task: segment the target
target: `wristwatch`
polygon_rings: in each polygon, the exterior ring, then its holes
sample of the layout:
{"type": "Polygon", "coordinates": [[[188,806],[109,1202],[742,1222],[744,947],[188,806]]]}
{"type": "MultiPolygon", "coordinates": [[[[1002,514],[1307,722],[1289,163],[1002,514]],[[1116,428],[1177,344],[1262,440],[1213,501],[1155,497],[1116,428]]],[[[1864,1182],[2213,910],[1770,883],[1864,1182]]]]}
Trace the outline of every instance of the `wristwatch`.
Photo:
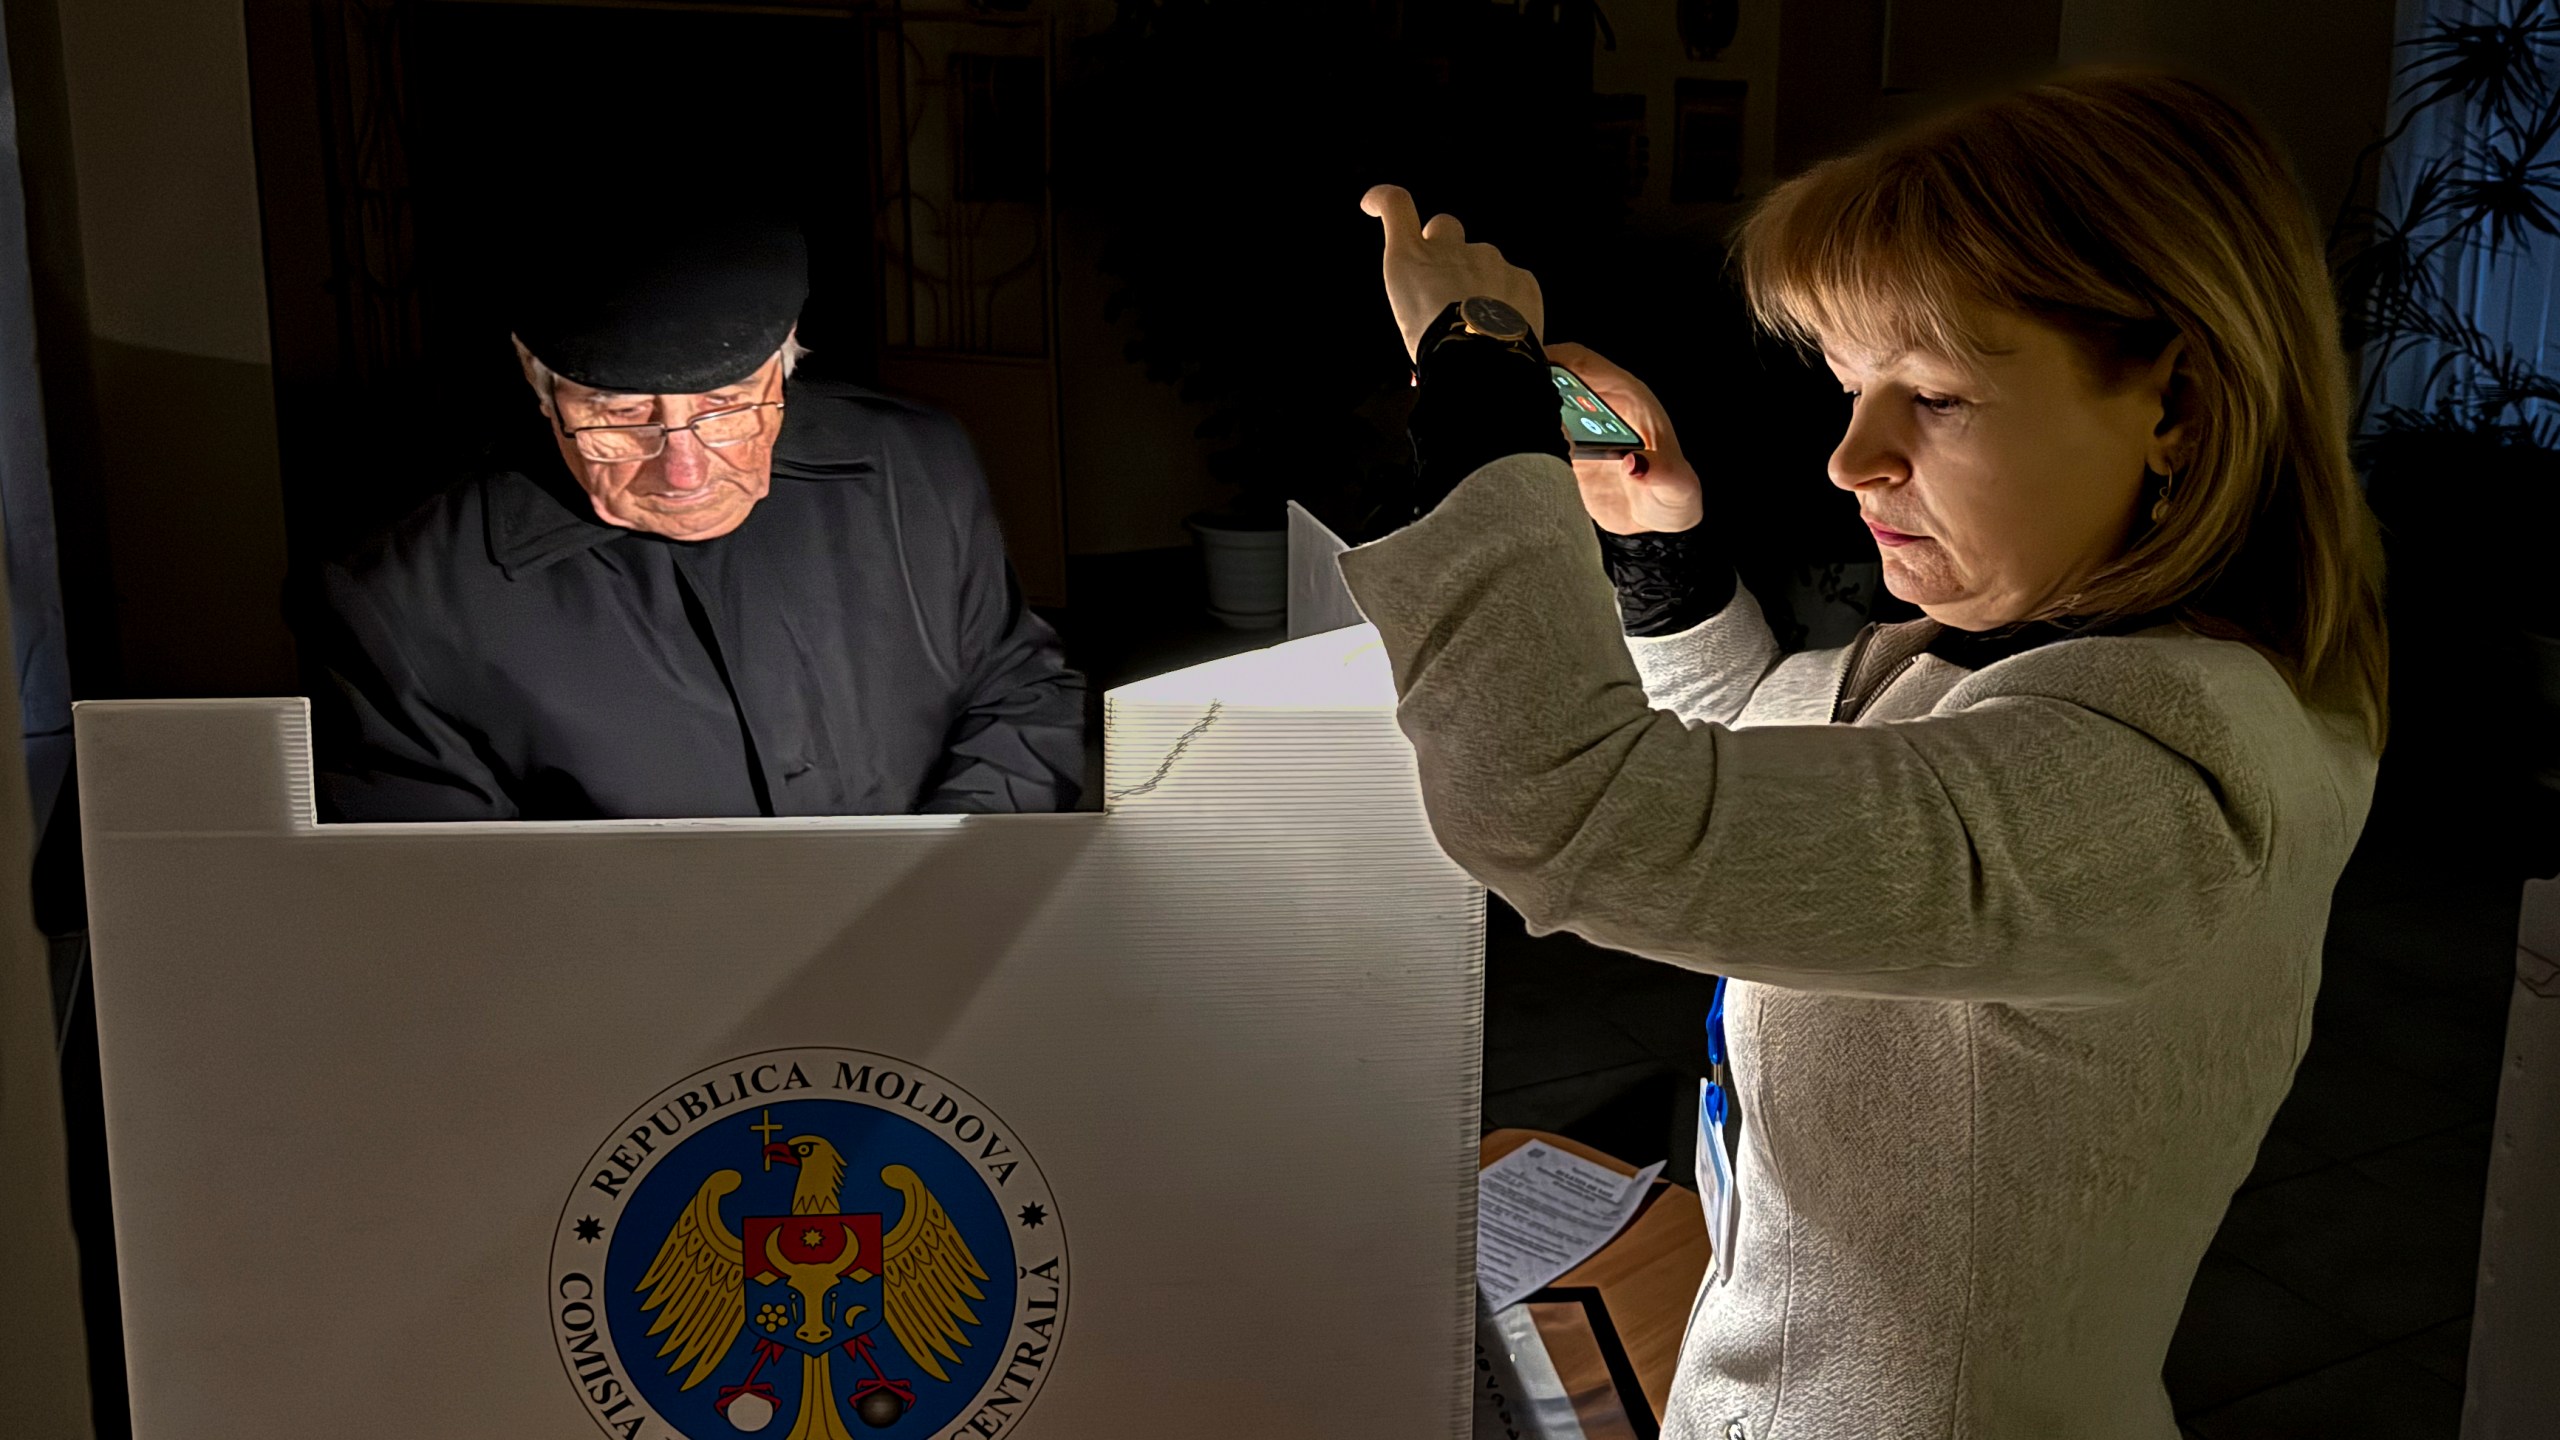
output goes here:
{"type": "Polygon", "coordinates": [[[1529,321],[1515,306],[1492,296],[1480,295],[1467,298],[1442,313],[1425,333],[1417,356],[1425,355],[1445,341],[1463,338],[1495,344],[1535,358],[1542,355],[1529,321]]]}
{"type": "Polygon", "coordinates": [[[1459,302],[1459,317],[1466,333],[1507,343],[1516,343],[1530,336],[1531,328],[1527,319],[1512,305],[1495,297],[1478,295],[1459,302]]]}

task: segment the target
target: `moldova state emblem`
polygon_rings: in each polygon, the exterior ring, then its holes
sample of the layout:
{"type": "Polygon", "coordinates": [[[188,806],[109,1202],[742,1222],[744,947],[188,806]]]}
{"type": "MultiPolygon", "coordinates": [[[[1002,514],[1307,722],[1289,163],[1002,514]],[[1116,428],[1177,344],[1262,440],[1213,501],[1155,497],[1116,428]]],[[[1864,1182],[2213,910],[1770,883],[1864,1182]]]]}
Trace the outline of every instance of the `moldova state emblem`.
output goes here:
{"type": "Polygon", "coordinates": [[[551,1311],[563,1359],[591,1416],[621,1440],[704,1440],[773,1428],[789,1440],[850,1440],[859,1431],[893,1436],[1000,1435],[1031,1404],[1054,1363],[1065,1317],[1068,1259],[1054,1197],[1023,1144],[987,1107],[936,1074],[890,1056],[814,1047],[749,1055],[687,1078],[632,1115],[589,1161],[563,1212],[553,1248],[551,1311]]]}

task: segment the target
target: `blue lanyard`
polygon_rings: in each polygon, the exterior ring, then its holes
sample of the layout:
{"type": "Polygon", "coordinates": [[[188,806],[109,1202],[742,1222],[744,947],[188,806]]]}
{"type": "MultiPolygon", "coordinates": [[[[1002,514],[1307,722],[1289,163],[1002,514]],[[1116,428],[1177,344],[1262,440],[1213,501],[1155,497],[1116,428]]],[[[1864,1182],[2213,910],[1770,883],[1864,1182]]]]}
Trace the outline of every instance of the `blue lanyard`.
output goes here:
{"type": "Polygon", "coordinates": [[[1727,1038],[1724,1017],[1728,986],[1726,979],[1718,976],[1706,1021],[1710,1076],[1702,1083],[1695,1174],[1714,1253],[1711,1284],[1731,1279],[1738,1232],[1739,1201],[1736,1195],[1739,1129],[1738,1099],[1729,1087],[1727,1038]]]}
{"type": "Polygon", "coordinates": [[[1728,1107],[1726,1087],[1727,1047],[1724,1020],[1727,985],[1727,978],[1719,976],[1716,980],[1711,1005],[1705,1022],[1711,1075],[1703,1091],[1703,1103],[1710,1121],[1720,1129],[1726,1124],[1728,1107]]]}

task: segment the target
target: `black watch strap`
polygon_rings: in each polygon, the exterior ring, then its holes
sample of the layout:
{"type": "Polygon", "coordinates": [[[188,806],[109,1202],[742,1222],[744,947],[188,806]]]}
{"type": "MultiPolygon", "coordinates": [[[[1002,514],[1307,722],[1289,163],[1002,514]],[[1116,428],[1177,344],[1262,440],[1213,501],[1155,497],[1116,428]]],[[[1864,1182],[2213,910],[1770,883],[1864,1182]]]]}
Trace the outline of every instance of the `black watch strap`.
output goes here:
{"type": "Polygon", "coordinates": [[[1394,517],[1396,525],[1426,513],[1467,475],[1491,461],[1515,454],[1536,453],[1566,458],[1567,452],[1556,396],[1543,353],[1533,335],[1511,343],[1468,332],[1454,304],[1437,316],[1417,347],[1419,388],[1408,429],[1416,460],[1416,483],[1408,513],[1394,517]]]}

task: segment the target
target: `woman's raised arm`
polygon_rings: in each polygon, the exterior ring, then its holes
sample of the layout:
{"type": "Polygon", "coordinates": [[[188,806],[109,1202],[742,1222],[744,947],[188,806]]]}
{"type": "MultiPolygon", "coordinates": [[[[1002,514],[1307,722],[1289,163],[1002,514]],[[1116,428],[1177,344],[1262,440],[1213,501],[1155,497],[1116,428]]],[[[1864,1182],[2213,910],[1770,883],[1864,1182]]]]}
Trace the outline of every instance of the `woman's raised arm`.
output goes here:
{"type": "Polygon", "coordinates": [[[1342,557],[1344,575],[1390,652],[1434,830],[1449,853],[1542,929],[1562,929],[1657,959],[1812,991],[2051,1004],[2098,1004],[2140,988],[2247,910],[2271,851],[2275,786],[2316,783],[2308,756],[2289,765],[2232,714],[2305,731],[2287,751],[2329,744],[2265,661],[2241,646],[2106,638],[2053,645],[1961,684],[1940,716],[1877,726],[1690,727],[1653,708],[1626,651],[1592,531],[1564,465],[1527,455],[1485,466],[1417,524],[1342,557]]]}

